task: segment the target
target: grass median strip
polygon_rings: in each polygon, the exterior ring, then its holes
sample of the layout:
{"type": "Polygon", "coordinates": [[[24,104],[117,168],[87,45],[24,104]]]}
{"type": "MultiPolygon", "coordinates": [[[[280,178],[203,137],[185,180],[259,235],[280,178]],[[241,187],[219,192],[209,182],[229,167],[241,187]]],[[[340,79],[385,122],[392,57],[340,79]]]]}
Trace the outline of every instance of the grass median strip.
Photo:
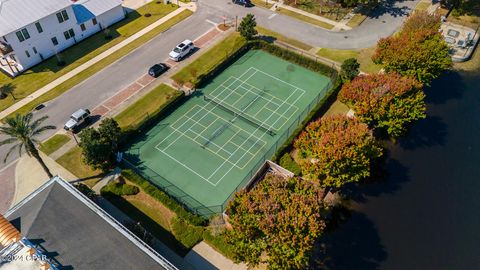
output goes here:
{"type": "Polygon", "coordinates": [[[327,58],[340,63],[340,64],[344,61],[349,58],[356,58],[360,65],[360,70],[367,73],[377,73],[383,68],[379,65],[376,65],[371,59],[372,56],[376,48],[371,48],[363,49],[358,51],[354,50],[341,50],[335,49],[321,48],[317,53],[317,55],[322,57],[327,58]]]}
{"type": "Polygon", "coordinates": [[[14,94],[16,99],[12,97],[8,97],[0,101],[0,111],[4,110],[13,104],[26,97],[30,94],[92,59],[103,52],[123,41],[137,32],[177,9],[177,5],[172,5],[156,4],[155,1],[136,11],[129,13],[127,18],[109,27],[109,34],[112,38],[106,40],[104,32],[100,32],[84,40],[60,53],[60,57],[67,64],[61,68],[57,64],[57,58],[54,56],[33,67],[15,78],[11,78],[5,74],[0,72],[0,85],[11,84],[15,90],[14,94]],[[149,17],[144,17],[146,10],[153,15],[149,17]]]}
{"type": "Polygon", "coordinates": [[[281,8],[279,8],[275,11],[277,12],[284,15],[289,16],[302,21],[330,30],[334,28],[334,25],[318,20],[308,16],[303,15],[299,13],[287,9],[281,8]]]}
{"type": "Polygon", "coordinates": [[[56,87],[9,115],[9,117],[14,115],[17,113],[24,114],[30,111],[40,104],[44,103],[57,97],[68,90],[77,85],[91,76],[139,47],[149,41],[149,40],[190,16],[193,13],[189,10],[184,10],[176,16],[125,46],[82,72],[65,82],[56,87]]]}
{"type": "Polygon", "coordinates": [[[168,104],[182,95],[181,92],[168,86],[164,84],[162,84],[153,90],[118,114],[115,118],[122,130],[129,129],[135,129],[142,125],[148,118],[155,115],[160,111],[164,109],[168,104]]]}
{"type": "Polygon", "coordinates": [[[257,26],[256,28],[259,34],[264,36],[271,37],[272,37],[277,40],[306,51],[313,49],[313,47],[300,41],[293,39],[289,38],[278,33],[270,30],[263,27],[257,26]]]}
{"type": "Polygon", "coordinates": [[[40,144],[40,148],[39,149],[47,155],[51,154],[59,149],[68,142],[70,141],[70,137],[66,135],[62,134],[57,134],[50,138],[46,141],[40,144]]]}
{"type": "Polygon", "coordinates": [[[179,72],[172,76],[172,78],[176,83],[183,84],[189,82],[195,84],[196,81],[199,75],[206,74],[215,68],[218,64],[222,62],[232,53],[237,51],[241,47],[246,43],[245,39],[241,37],[238,33],[233,33],[198,58],[187,66],[180,70],[179,72]]]}

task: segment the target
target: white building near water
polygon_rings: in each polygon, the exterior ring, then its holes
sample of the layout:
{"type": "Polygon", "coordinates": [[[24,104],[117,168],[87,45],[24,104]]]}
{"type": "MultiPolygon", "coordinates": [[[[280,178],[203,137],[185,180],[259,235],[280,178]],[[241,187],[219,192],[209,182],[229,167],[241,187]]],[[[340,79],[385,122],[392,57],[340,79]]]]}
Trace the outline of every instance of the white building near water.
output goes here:
{"type": "Polygon", "coordinates": [[[122,0],[0,0],[0,68],[11,76],[15,76],[35,65],[97,32],[123,19],[125,15],[122,5],[122,0]]]}

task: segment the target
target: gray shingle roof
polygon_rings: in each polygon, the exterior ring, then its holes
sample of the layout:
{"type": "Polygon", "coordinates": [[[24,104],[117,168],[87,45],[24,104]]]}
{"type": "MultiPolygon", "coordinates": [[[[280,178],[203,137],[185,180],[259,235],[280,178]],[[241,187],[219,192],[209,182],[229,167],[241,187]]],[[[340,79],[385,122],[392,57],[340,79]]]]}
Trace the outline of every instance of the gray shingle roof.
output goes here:
{"type": "Polygon", "coordinates": [[[27,238],[35,244],[37,243],[51,255],[52,259],[67,269],[86,270],[97,269],[108,270],[137,269],[173,269],[164,264],[170,264],[150,250],[144,248],[138,240],[134,239],[124,230],[113,224],[114,220],[108,216],[101,210],[68,184],[57,179],[52,180],[42,187],[35,193],[5,214],[6,218],[16,227],[20,230],[22,236],[27,238]]]}

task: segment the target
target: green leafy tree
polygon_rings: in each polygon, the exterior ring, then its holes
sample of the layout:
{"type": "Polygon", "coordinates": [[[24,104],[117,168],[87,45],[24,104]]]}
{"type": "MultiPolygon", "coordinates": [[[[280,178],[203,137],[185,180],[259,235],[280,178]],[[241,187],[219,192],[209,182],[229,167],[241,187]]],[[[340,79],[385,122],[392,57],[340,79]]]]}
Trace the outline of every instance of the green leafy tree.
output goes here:
{"type": "Polygon", "coordinates": [[[242,20],[238,28],[238,30],[243,37],[247,40],[252,40],[255,35],[257,35],[257,31],[255,27],[257,26],[256,21],[256,20],[253,14],[247,14],[242,20]]]}
{"type": "Polygon", "coordinates": [[[0,134],[5,135],[7,138],[0,142],[0,146],[9,144],[16,143],[13,147],[11,147],[5,156],[4,163],[5,163],[9,156],[13,151],[18,150],[20,157],[24,149],[28,156],[33,156],[39,163],[49,178],[54,177],[40,156],[35,144],[39,144],[37,137],[46,131],[56,129],[56,127],[51,125],[41,126],[44,121],[48,119],[48,115],[35,120],[31,119],[33,114],[29,113],[25,115],[18,114],[14,117],[5,119],[5,125],[0,127],[0,134]]]}
{"type": "Polygon", "coordinates": [[[339,188],[348,183],[353,182],[357,182],[371,175],[370,170],[372,160],[381,156],[382,154],[381,148],[378,147],[372,134],[367,125],[354,118],[350,118],[346,116],[338,115],[320,119],[314,122],[310,123],[294,143],[294,146],[297,151],[298,155],[299,164],[302,169],[302,174],[305,178],[318,181],[322,187],[329,188],[339,188]]]}
{"type": "Polygon", "coordinates": [[[88,165],[95,169],[100,169],[105,172],[109,169],[112,163],[112,149],[110,145],[106,142],[102,138],[99,132],[93,128],[88,128],[84,130],[79,135],[81,141],[79,145],[82,149],[83,161],[88,165]]]}
{"type": "Polygon", "coordinates": [[[409,77],[404,77],[395,73],[388,73],[386,74],[374,74],[367,76],[358,77],[351,82],[344,84],[339,94],[339,99],[351,107],[354,110],[356,118],[372,127],[384,130],[393,138],[400,136],[406,131],[406,126],[416,120],[426,118],[425,94],[421,90],[422,85],[414,79],[409,77]]]}
{"type": "Polygon", "coordinates": [[[122,135],[121,129],[116,121],[112,118],[106,118],[100,123],[98,131],[102,140],[103,140],[111,146],[112,152],[114,152],[118,150],[118,145],[122,135]]]}
{"type": "Polygon", "coordinates": [[[343,81],[349,81],[358,76],[359,72],[360,65],[356,59],[354,58],[349,58],[344,61],[341,66],[341,76],[343,81]]]}
{"type": "Polygon", "coordinates": [[[320,202],[323,193],[316,183],[296,178],[286,179],[273,175],[267,175],[265,179],[259,182],[250,192],[244,191],[239,192],[230,203],[228,209],[229,221],[234,229],[227,231],[227,239],[234,247],[234,252],[237,259],[253,265],[260,263],[262,254],[267,254],[268,269],[308,269],[309,258],[315,242],[322,234],[325,227],[325,223],[321,215],[324,205],[320,202]]]}
{"type": "MultiPolygon", "coordinates": [[[[426,20],[420,24],[421,28],[415,28],[415,23],[421,20],[418,16],[414,16],[406,22],[405,30],[401,32],[397,35],[379,40],[377,47],[372,59],[375,63],[383,65],[386,72],[396,72],[402,75],[414,77],[420,82],[424,84],[429,85],[431,81],[439,76],[444,71],[449,68],[452,64],[451,56],[449,54],[449,49],[441,34],[439,33],[435,23],[431,23],[432,20],[426,20]]],[[[434,15],[425,15],[429,17],[434,15]]]]}
{"type": "Polygon", "coordinates": [[[81,142],[79,144],[82,149],[83,158],[85,163],[96,169],[101,169],[102,171],[106,171],[110,168],[114,161],[114,154],[118,149],[118,144],[122,134],[117,122],[113,119],[107,118],[100,123],[98,131],[93,128],[86,128],[80,135],[81,142]]]}

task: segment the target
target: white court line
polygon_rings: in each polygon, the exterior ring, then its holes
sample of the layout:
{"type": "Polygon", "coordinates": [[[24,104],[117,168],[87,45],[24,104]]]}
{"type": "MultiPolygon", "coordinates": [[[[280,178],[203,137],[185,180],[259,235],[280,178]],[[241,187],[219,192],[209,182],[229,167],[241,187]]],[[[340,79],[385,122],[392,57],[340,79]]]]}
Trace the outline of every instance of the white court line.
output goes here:
{"type": "Polygon", "coordinates": [[[270,77],[277,80],[282,82],[294,88],[296,88],[300,90],[304,93],[306,92],[306,91],[296,86],[289,83],[278,78],[267,73],[256,68],[252,67],[253,69],[270,77]]]}
{"type": "MultiPolygon", "coordinates": [[[[260,89],[250,84],[246,81],[241,80],[232,76],[228,79],[232,78],[242,83],[237,89],[241,88],[245,90],[250,93],[252,93],[257,96],[267,101],[267,104],[271,103],[276,105],[277,109],[273,112],[279,116],[283,116],[283,114],[291,108],[294,108],[293,113],[296,113],[298,111],[298,107],[294,105],[298,99],[293,104],[289,103],[285,103],[285,100],[282,100],[272,95],[265,93],[274,99],[278,99],[281,103],[279,104],[271,100],[266,98],[251,90],[251,89],[255,89],[260,90],[260,89]],[[280,114],[276,113],[280,108],[284,104],[288,105],[288,110],[284,109],[284,113],[280,114]],[[243,86],[244,84],[250,86],[250,90],[243,86]]],[[[279,130],[287,123],[283,121],[283,124],[279,127],[275,127],[271,125],[265,125],[269,128],[275,130],[279,130]]],[[[297,87],[295,87],[293,92],[291,92],[289,97],[298,90],[302,91],[301,95],[298,97],[302,97],[305,91],[297,87]]],[[[217,100],[217,96],[212,96],[212,100],[217,100]]],[[[245,113],[245,114],[254,118],[258,113],[253,116],[249,115],[251,114],[245,113]]],[[[256,72],[250,76],[247,80],[257,73],[256,72]]],[[[260,71],[262,73],[272,77],[272,76],[260,71]]],[[[222,94],[223,93],[226,89],[222,90],[222,94]]],[[[261,123],[265,124],[266,120],[261,123]]],[[[246,95],[246,93],[243,94],[242,97],[246,95]]],[[[252,67],[251,69],[257,70],[252,67]]],[[[237,100],[234,104],[239,101],[237,100]]],[[[223,98],[222,102],[225,100],[223,98]]],[[[216,102],[221,102],[220,100],[216,102]]],[[[229,104],[230,106],[234,106],[229,104]]],[[[289,85],[291,84],[286,83],[289,85]]],[[[286,118],[289,119],[291,118],[286,118]]]]}
{"type": "MultiPolygon", "coordinates": [[[[229,142],[236,145],[236,146],[241,147],[242,150],[246,151],[248,150],[232,142],[230,142],[231,139],[241,132],[246,133],[244,134],[248,134],[250,133],[240,127],[232,123],[231,126],[234,127],[237,132],[232,136],[231,136],[230,140],[225,143],[221,146],[213,142],[210,143],[214,145],[221,149],[229,142]]],[[[192,138],[182,131],[175,128],[173,128],[174,130],[184,136],[193,141],[201,146],[203,145],[192,138]]],[[[215,121],[219,120],[220,119],[225,122],[229,122],[230,121],[218,115],[213,112],[209,113],[212,114],[216,117],[215,121]]],[[[258,139],[254,142],[256,143],[262,147],[266,145],[266,142],[262,140],[258,139]]],[[[202,107],[201,107],[197,105],[194,106],[196,107],[200,107],[200,110],[208,111],[202,107]]],[[[186,117],[193,121],[196,121],[185,115],[182,117],[186,117]]],[[[255,155],[258,151],[254,152],[256,153],[252,153],[250,154],[255,155]]],[[[236,166],[243,169],[245,166],[239,167],[241,166],[236,166]]],[[[219,155],[222,159],[227,159],[223,157],[219,155]]],[[[230,163],[235,166],[235,163],[231,162],[230,163]]],[[[208,139],[202,136],[200,136],[204,139],[208,139]]],[[[226,152],[230,153],[229,151],[223,150],[226,152]]],[[[210,151],[214,154],[216,152],[210,151]]],[[[211,149],[206,149],[209,150],[211,149]]]]}
{"type": "MultiPolygon", "coordinates": [[[[156,146],[157,149],[186,168],[194,173],[214,186],[217,186],[234,167],[239,167],[238,163],[248,154],[253,158],[255,157],[250,151],[253,147],[258,146],[258,143],[262,145],[259,150],[263,148],[266,143],[260,139],[267,135],[263,131],[260,137],[257,138],[256,142],[251,145],[246,152],[243,146],[259,129],[258,127],[254,132],[250,133],[240,128],[244,133],[249,135],[245,140],[240,146],[233,142],[231,137],[223,146],[230,144],[234,145],[238,147],[232,154],[228,159],[222,158],[224,161],[207,179],[191,169],[191,168],[176,159],[167,153],[163,150],[158,148],[157,146],[167,139],[171,134],[156,146]],[[233,165],[215,184],[210,181],[213,175],[217,172],[219,168],[223,167],[227,162],[233,165]],[[232,163],[229,159],[240,149],[242,149],[244,153],[238,160],[236,163],[232,163]]],[[[239,78],[232,77],[234,80],[227,88],[224,84],[231,79],[229,78],[218,87],[212,92],[219,92],[216,90],[223,86],[221,93],[227,90],[232,90],[230,88],[236,81],[240,81],[241,84],[233,89],[222,101],[229,97],[230,97],[231,93],[234,93],[239,96],[243,97],[246,93],[245,92],[243,96],[239,94],[234,90],[240,87],[250,92],[254,92],[253,91],[246,89],[245,85],[259,89],[246,82],[247,81],[258,72],[262,73],[286,84],[294,87],[294,91],[291,93],[287,99],[283,100],[281,104],[267,100],[270,103],[283,106],[284,104],[289,105],[290,108],[294,108],[296,113],[299,108],[291,104],[285,104],[297,90],[300,90],[302,93],[298,96],[293,104],[294,104],[302,97],[305,92],[303,89],[299,88],[269,74],[257,69],[253,67],[249,67],[239,78]],[[240,78],[247,74],[252,69],[256,71],[251,75],[243,82],[240,78]]],[[[277,118],[274,124],[276,124],[280,119],[284,118],[289,120],[292,117],[286,117],[285,114],[288,110],[284,110],[281,114],[277,112],[280,108],[280,107],[275,110],[269,108],[265,108],[273,113],[266,119],[263,123],[268,120],[275,114],[277,118]]],[[[212,112],[214,108],[219,107],[218,106],[213,106],[213,108],[209,110],[204,107],[202,109],[217,116],[218,117],[215,121],[219,119],[226,120],[212,112]]],[[[204,126],[197,121],[190,117],[188,117],[190,120],[195,122],[201,126],[204,126]]],[[[182,131],[175,130],[184,136],[187,137],[182,131]]],[[[277,99],[281,101],[282,100],[266,93],[274,99],[277,99]]],[[[171,146],[178,138],[170,144],[165,150],[171,146]]],[[[192,115],[192,117],[195,117],[199,111],[192,115]]],[[[193,108],[187,112],[187,116],[190,113],[193,108]]],[[[231,153],[225,149],[222,151],[229,153],[231,153]]],[[[240,132],[238,129],[234,136],[240,132]]],[[[248,161],[242,168],[246,166],[250,161],[248,161]]],[[[178,119],[173,125],[175,125],[180,119],[178,119]]],[[[187,122],[185,122],[178,128],[180,128],[187,122]]],[[[224,148],[217,145],[216,146],[220,148],[224,148]]],[[[205,117],[203,117],[199,120],[201,120],[205,117]]],[[[233,118],[236,119],[237,117],[233,118]]]]}
{"type": "MultiPolygon", "coordinates": [[[[176,142],[179,138],[178,136],[177,138],[168,145],[165,149],[165,150],[167,149],[176,142]]],[[[249,69],[243,73],[240,77],[244,76],[251,68],[249,69]]],[[[213,106],[211,110],[209,112],[211,111],[218,106],[217,104],[217,106],[213,106]]],[[[192,117],[198,114],[199,112],[197,111],[192,117]]],[[[179,128],[183,127],[183,125],[187,122],[184,122],[179,128]]],[[[173,123],[176,124],[181,118],[178,119],[178,120],[173,123]]],[[[170,135],[166,137],[165,140],[170,137],[170,135]]],[[[200,120],[201,120],[205,117],[203,116],[200,120]]],[[[225,98],[229,96],[228,94],[225,98]]],[[[192,110],[187,111],[189,112],[192,110]]],[[[230,84],[231,85],[234,83],[230,84]]]]}
{"type": "MultiPolygon", "coordinates": [[[[220,179],[217,183],[223,179],[233,168],[232,166],[220,179]]],[[[292,95],[292,94],[296,92],[296,90],[290,94],[284,101],[285,103],[292,95]]],[[[246,155],[244,154],[238,159],[240,160],[246,155]]],[[[265,136],[266,133],[263,133],[260,138],[264,138],[262,137],[265,136]]],[[[276,124],[280,118],[276,118],[278,119],[273,123],[276,124]]],[[[258,129],[257,127],[257,130],[250,135],[250,136],[254,134],[258,129]]],[[[273,115],[271,115],[265,120],[267,120],[273,115]]],[[[254,146],[252,145],[249,150],[254,146]]],[[[296,100],[298,100],[299,97],[298,96],[296,100]]],[[[208,178],[210,179],[212,176],[212,175],[208,178]]],[[[303,96],[303,93],[302,95],[299,96],[303,96]]],[[[282,103],[281,105],[283,105],[282,103]]],[[[248,138],[247,139],[248,141],[248,138]]],[[[222,165],[223,167],[223,164],[222,165]]]]}

